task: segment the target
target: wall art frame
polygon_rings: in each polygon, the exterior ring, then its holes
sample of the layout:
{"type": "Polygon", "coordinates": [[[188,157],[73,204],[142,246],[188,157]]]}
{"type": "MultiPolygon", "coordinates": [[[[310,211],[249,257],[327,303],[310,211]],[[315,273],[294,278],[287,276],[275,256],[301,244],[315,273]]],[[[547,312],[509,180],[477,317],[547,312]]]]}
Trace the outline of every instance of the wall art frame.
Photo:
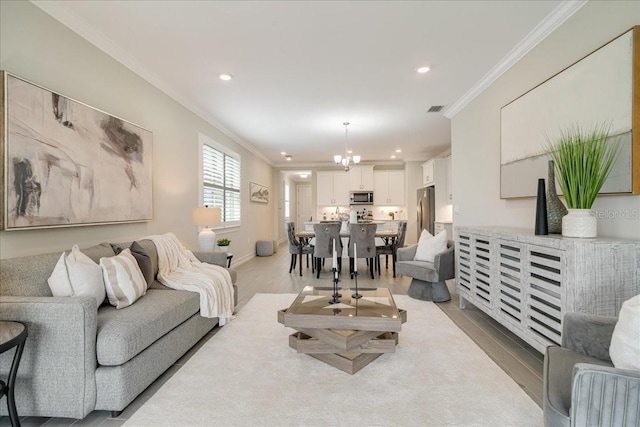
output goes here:
{"type": "Polygon", "coordinates": [[[601,189],[600,194],[640,194],[640,25],[629,30],[553,76],[501,108],[501,122],[500,195],[502,199],[535,197],[537,179],[546,177],[548,156],[545,152],[546,136],[553,140],[564,130],[576,125],[586,129],[602,123],[611,124],[611,134],[621,145],[620,154],[607,180],[601,189]]]}
{"type": "Polygon", "coordinates": [[[1,180],[0,225],[5,231],[151,221],[153,217],[152,172],[153,152],[153,134],[149,130],[7,72],[0,71],[1,86],[0,93],[0,149],[4,156],[0,164],[1,180]]]}
{"type": "Polygon", "coordinates": [[[250,200],[252,203],[256,203],[269,204],[269,191],[268,187],[263,185],[252,182],[250,182],[250,200]]]}

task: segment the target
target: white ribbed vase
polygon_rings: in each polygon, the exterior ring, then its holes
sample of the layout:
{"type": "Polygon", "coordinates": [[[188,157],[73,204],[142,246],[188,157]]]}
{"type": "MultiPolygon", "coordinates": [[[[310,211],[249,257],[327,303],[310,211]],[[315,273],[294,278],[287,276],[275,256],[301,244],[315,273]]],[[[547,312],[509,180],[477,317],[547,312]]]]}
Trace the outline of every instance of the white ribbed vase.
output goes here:
{"type": "Polygon", "coordinates": [[[564,237],[595,238],[597,235],[597,220],[595,216],[591,215],[591,209],[568,209],[568,214],[562,217],[562,234],[564,237]]]}

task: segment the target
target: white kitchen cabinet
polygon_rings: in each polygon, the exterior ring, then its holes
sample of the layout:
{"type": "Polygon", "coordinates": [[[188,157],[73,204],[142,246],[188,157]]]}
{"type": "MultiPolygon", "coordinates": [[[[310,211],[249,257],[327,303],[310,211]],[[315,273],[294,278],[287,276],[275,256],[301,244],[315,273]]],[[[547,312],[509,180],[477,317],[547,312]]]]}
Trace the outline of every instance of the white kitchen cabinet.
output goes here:
{"type": "Polygon", "coordinates": [[[435,178],[435,158],[427,161],[422,164],[423,174],[423,186],[430,186],[434,184],[435,178]]]}
{"type": "Polygon", "coordinates": [[[452,222],[451,213],[452,196],[449,176],[450,164],[450,157],[444,158],[435,158],[423,163],[423,184],[426,186],[433,186],[435,194],[435,222],[452,222]]]}
{"type": "Polygon", "coordinates": [[[405,204],[405,196],[404,171],[378,171],[374,173],[374,204],[378,206],[401,206],[405,204]]]}
{"type": "Polygon", "coordinates": [[[317,206],[349,206],[349,175],[343,171],[332,172],[330,171],[317,172],[316,184],[317,206]]]}
{"type": "Polygon", "coordinates": [[[388,171],[389,195],[389,204],[394,206],[405,205],[405,194],[404,175],[404,171],[388,171]]]}
{"type": "Polygon", "coordinates": [[[349,174],[349,189],[352,191],[374,191],[373,166],[357,166],[350,169],[349,174]]]}

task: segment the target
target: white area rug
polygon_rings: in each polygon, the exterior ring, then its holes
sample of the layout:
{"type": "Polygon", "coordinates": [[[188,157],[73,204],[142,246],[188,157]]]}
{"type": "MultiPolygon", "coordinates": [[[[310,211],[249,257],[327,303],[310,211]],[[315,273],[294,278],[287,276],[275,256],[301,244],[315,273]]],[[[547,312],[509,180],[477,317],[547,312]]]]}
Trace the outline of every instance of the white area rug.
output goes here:
{"type": "Polygon", "coordinates": [[[288,307],[296,296],[292,294],[256,294],[232,321],[207,342],[165,385],[126,422],[126,426],[438,426],[542,426],[542,411],[526,393],[432,303],[415,300],[403,295],[393,296],[398,306],[408,311],[408,320],[403,326],[395,353],[384,354],[353,376],[306,355],[299,354],[288,346],[288,335],[295,331],[277,323],[277,310],[288,307]]]}

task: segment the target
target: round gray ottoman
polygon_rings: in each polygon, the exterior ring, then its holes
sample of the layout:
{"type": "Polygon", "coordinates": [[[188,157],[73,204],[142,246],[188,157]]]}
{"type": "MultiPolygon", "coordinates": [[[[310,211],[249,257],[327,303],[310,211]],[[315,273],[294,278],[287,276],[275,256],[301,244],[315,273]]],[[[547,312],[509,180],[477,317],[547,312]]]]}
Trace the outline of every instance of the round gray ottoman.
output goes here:
{"type": "Polygon", "coordinates": [[[408,291],[408,295],[415,299],[437,302],[443,302],[450,301],[451,297],[445,282],[429,282],[420,280],[413,278],[408,291]]]}
{"type": "Polygon", "coordinates": [[[274,249],[273,241],[271,240],[258,240],[256,243],[256,254],[261,257],[273,255],[274,249]]]}

